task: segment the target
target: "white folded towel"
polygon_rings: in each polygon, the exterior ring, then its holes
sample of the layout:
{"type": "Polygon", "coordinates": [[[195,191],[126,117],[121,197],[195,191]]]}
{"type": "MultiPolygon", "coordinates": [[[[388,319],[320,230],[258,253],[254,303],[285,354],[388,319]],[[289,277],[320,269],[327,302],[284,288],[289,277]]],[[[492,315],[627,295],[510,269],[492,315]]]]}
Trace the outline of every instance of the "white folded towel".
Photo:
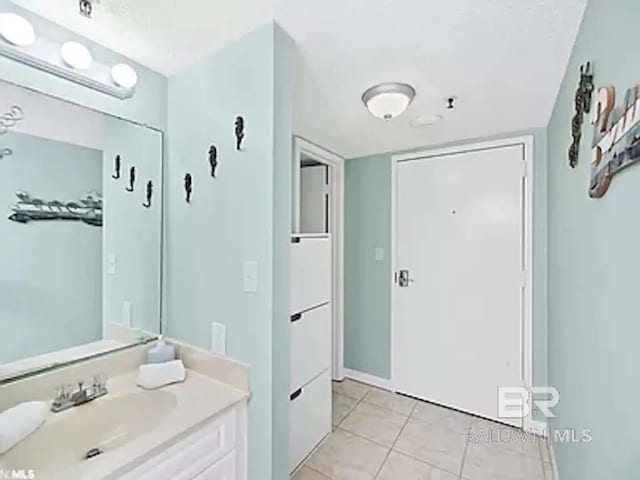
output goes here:
{"type": "Polygon", "coordinates": [[[156,389],[169,384],[185,381],[186,373],[182,360],[174,360],[169,362],[141,365],[139,369],[137,384],[145,390],[156,389]]]}
{"type": "Polygon", "coordinates": [[[46,419],[49,413],[49,406],[46,402],[40,401],[31,401],[21,403],[0,413],[0,454],[6,452],[36,430],[46,419]]]}

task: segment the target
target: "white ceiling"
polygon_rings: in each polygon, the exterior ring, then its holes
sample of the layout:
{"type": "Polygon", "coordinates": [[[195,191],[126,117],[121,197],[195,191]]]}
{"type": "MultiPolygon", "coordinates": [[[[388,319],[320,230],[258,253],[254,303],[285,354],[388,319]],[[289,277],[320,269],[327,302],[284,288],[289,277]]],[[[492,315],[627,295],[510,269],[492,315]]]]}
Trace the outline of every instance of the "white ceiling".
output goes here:
{"type": "Polygon", "coordinates": [[[587,0],[329,0],[99,0],[92,22],[77,16],[77,0],[13,0],[17,3],[158,71],[169,75],[273,18],[296,40],[300,54],[294,124],[297,133],[348,158],[369,154],[413,148],[546,125],[576,37],[587,0]],[[359,100],[363,91],[373,85],[387,80],[410,83],[417,89],[417,97],[405,115],[386,123],[370,115],[359,100]],[[410,121],[420,114],[442,114],[444,118],[438,125],[419,128],[410,127],[410,121]],[[444,99],[452,94],[460,98],[455,109],[447,112],[444,99]]]}

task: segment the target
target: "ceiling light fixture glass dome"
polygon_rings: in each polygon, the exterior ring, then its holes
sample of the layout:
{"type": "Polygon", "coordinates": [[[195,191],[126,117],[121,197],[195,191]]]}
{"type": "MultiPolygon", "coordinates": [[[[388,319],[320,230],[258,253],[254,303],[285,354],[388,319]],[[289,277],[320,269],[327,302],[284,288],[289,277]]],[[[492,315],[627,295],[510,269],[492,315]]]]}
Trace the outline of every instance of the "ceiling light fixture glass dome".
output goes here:
{"type": "Polygon", "coordinates": [[[414,98],[416,93],[414,88],[410,85],[402,83],[384,83],[375,86],[365,91],[362,97],[362,101],[370,112],[377,117],[386,120],[390,120],[402,114],[408,107],[414,98]]]}
{"type": "Polygon", "coordinates": [[[136,71],[130,66],[123,63],[114,65],[111,71],[111,76],[113,81],[117,86],[128,89],[134,88],[138,81],[138,77],[136,71]]]}
{"type": "Polygon", "coordinates": [[[35,41],[36,37],[34,28],[26,19],[19,15],[14,13],[0,13],[0,35],[6,42],[19,47],[24,47],[32,45],[35,41]]]}

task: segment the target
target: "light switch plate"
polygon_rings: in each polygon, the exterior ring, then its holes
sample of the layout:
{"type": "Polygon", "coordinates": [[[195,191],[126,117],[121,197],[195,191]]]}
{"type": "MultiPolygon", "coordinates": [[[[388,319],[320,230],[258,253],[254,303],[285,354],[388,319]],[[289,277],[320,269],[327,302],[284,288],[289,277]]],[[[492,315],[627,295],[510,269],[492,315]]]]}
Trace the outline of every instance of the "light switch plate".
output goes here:
{"type": "Polygon", "coordinates": [[[132,303],[129,301],[124,301],[122,307],[122,325],[123,325],[127,327],[131,327],[132,313],[132,303]]]}
{"type": "Polygon", "coordinates": [[[383,261],[384,259],[384,249],[380,247],[376,247],[378,248],[375,248],[375,260],[378,261],[383,261]]]}
{"type": "Polygon", "coordinates": [[[244,292],[249,293],[256,293],[258,290],[258,263],[255,261],[245,261],[243,271],[243,276],[244,292]]]}
{"type": "Polygon", "coordinates": [[[116,272],[116,253],[112,253],[107,256],[107,274],[115,274],[116,272]]]}
{"type": "Polygon", "coordinates": [[[211,327],[211,352],[222,355],[226,355],[226,326],[220,323],[212,322],[211,327]]]}

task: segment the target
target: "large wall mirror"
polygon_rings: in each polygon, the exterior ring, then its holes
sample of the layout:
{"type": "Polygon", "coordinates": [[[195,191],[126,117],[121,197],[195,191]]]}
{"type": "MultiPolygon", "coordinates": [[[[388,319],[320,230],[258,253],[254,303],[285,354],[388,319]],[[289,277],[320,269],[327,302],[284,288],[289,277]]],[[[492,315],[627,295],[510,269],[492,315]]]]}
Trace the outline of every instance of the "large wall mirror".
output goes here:
{"type": "Polygon", "coordinates": [[[11,84],[0,81],[0,282],[0,383],[54,366],[149,340],[160,332],[162,219],[162,132],[107,115],[11,84]]]}

